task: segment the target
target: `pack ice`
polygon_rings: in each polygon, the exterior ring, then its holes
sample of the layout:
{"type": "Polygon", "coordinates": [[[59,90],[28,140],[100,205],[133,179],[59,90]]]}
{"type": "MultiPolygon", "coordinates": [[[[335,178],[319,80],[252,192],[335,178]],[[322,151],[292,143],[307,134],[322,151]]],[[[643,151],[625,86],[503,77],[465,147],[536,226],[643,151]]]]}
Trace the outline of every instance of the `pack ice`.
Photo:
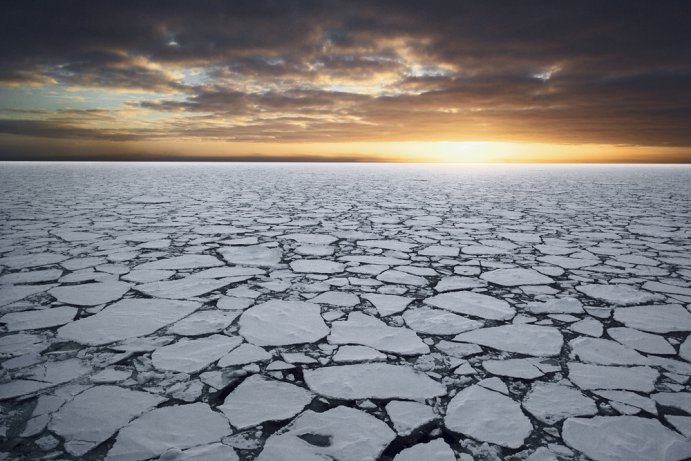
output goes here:
{"type": "Polygon", "coordinates": [[[0,459],[161,460],[361,461],[582,460],[683,460],[691,458],[691,168],[680,166],[483,166],[352,164],[10,164],[0,168],[0,459]]]}

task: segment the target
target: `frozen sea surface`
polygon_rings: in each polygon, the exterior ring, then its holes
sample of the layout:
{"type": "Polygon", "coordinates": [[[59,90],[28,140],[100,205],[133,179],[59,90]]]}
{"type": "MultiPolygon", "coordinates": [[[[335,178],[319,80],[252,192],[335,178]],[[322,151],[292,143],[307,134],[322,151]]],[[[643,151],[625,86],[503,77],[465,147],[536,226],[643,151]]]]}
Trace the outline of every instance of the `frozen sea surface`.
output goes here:
{"type": "Polygon", "coordinates": [[[529,460],[681,460],[691,458],[691,264],[691,168],[675,166],[522,166],[291,164],[121,164],[0,163],[0,459],[172,460],[529,460]]]}

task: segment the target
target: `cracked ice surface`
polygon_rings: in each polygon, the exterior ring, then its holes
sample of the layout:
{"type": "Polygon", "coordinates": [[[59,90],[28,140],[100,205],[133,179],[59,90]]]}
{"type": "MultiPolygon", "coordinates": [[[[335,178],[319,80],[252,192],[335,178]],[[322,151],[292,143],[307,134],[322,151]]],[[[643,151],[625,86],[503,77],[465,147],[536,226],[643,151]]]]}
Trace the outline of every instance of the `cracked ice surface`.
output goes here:
{"type": "Polygon", "coordinates": [[[17,164],[0,167],[0,459],[173,460],[195,459],[262,460],[566,460],[687,459],[691,454],[691,185],[689,167],[471,167],[387,165],[157,164],[17,164]]]}

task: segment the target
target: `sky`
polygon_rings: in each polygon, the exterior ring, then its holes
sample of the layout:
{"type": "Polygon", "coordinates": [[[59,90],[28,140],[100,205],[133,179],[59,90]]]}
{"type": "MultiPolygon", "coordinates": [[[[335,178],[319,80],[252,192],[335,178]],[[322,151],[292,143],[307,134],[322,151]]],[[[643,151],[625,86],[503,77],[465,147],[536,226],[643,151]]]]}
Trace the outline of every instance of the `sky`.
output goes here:
{"type": "Polygon", "coordinates": [[[40,1],[3,1],[0,17],[0,160],[157,160],[330,161],[691,163],[691,1],[491,1],[356,1],[235,0],[231,1],[40,1]]]}

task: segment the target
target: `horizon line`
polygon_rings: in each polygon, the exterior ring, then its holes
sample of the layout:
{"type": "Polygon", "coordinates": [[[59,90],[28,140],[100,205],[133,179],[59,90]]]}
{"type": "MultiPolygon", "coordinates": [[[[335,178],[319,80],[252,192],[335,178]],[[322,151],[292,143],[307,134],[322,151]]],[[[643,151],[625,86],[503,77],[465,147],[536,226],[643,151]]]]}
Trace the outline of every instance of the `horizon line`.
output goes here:
{"type": "Polygon", "coordinates": [[[635,161],[582,161],[578,162],[570,161],[489,161],[485,162],[475,161],[465,161],[451,162],[447,161],[375,160],[366,159],[362,160],[326,159],[317,160],[303,159],[203,159],[186,158],[166,159],[88,159],[84,158],[72,159],[57,158],[53,159],[40,158],[26,159],[8,159],[0,158],[0,163],[162,163],[249,163],[278,163],[295,164],[299,163],[312,164],[414,164],[441,165],[624,165],[628,166],[647,165],[691,166],[691,161],[685,162],[676,162],[654,161],[647,162],[635,161]]]}

